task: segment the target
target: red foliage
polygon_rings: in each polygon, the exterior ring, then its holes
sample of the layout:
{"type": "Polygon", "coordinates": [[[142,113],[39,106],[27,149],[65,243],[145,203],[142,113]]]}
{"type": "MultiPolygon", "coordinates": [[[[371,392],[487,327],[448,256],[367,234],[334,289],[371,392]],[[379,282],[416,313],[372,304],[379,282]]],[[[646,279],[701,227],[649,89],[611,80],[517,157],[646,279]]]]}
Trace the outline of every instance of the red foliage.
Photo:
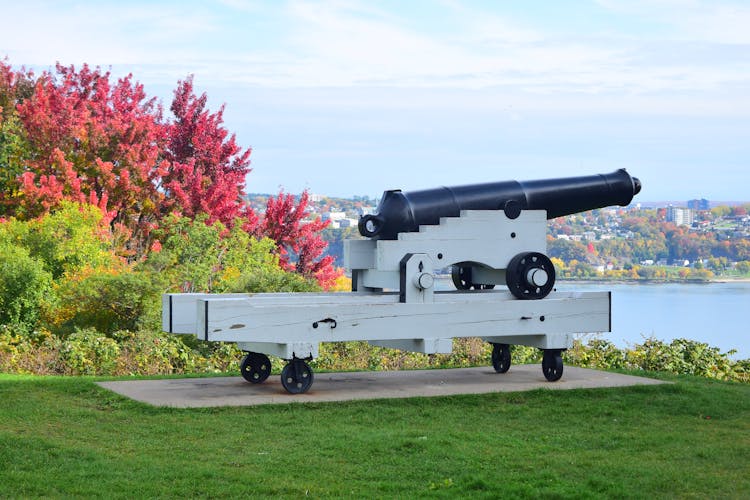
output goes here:
{"type": "Polygon", "coordinates": [[[281,191],[277,197],[269,197],[265,216],[259,228],[261,234],[274,239],[278,245],[281,265],[286,269],[295,271],[309,278],[315,279],[326,289],[332,287],[341,273],[333,265],[334,258],[330,256],[321,257],[326,248],[327,244],[319,235],[320,231],[328,226],[329,222],[318,219],[311,221],[304,220],[309,214],[307,207],[309,199],[307,191],[303,192],[296,206],[293,194],[285,194],[281,191]],[[296,256],[296,262],[292,264],[290,253],[296,256]]]}
{"type": "Polygon", "coordinates": [[[25,98],[13,100],[29,148],[23,162],[27,170],[16,179],[19,196],[14,196],[11,214],[22,217],[33,217],[52,210],[63,200],[94,204],[103,210],[113,228],[129,236],[129,245],[135,259],[159,245],[151,246],[150,234],[163,218],[175,211],[189,217],[208,213],[207,223],[218,221],[230,227],[239,219],[244,230],[260,236],[268,236],[276,240],[283,267],[317,280],[324,286],[331,285],[339,273],[332,267],[333,259],[322,255],[326,245],[317,233],[328,224],[318,221],[303,225],[302,221],[307,215],[307,192],[295,207],[293,196],[281,194],[269,201],[268,212],[262,223],[243,200],[246,177],[250,170],[250,149],[243,150],[223,126],[223,107],[214,114],[206,109],[207,96],[194,94],[192,76],[178,83],[170,109],[174,115],[174,121],[164,121],[161,107],[154,98],[147,98],[142,85],[132,80],[132,74],[111,83],[110,73],[84,66],[78,71],[73,67],[56,66],[56,74],[46,73],[32,82],[29,74],[15,73],[0,61],[0,97],[13,95],[13,81],[26,81],[25,98]],[[296,264],[291,263],[289,251],[296,257],[296,264]]]}
{"type": "Polygon", "coordinates": [[[171,107],[176,119],[169,127],[169,141],[165,157],[173,164],[163,183],[175,198],[184,215],[192,217],[199,213],[209,213],[208,223],[219,221],[228,226],[233,225],[236,218],[245,217],[251,227],[258,224],[254,214],[238,202],[244,194],[245,179],[249,171],[251,148],[243,151],[236,143],[234,134],[227,139],[228,133],[223,127],[223,107],[216,113],[210,113],[205,109],[207,97],[204,92],[199,98],[194,94],[192,76],[184,81],[179,81],[171,107]]]}
{"type": "Polygon", "coordinates": [[[731,208],[731,215],[739,217],[743,217],[747,215],[747,210],[742,206],[736,206],[731,208]]]}
{"type": "Polygon", "coordinates": [[[18,209],[21,214],[33,216],[46,212],[64,199],[95,204],[104,210],[114,224],[123,224],[138,238],[145,238],[160,218],[165,196],[160,189],[161,179],[169,165],[160,159],[162,147],[166,138],[165,130],[161,123],[161,110],[154,99],[147,99],[142,85],[132,83],[132,76],[118,80],[114,86],[110,85],[109,74],[85,65],[80,71],[57,65],[57,78],[45,73],[37,82],[33,95],[18,105],[17,109],[33,152],[27,160],[29,171],[22,176],[21,199],[18,209]]]}

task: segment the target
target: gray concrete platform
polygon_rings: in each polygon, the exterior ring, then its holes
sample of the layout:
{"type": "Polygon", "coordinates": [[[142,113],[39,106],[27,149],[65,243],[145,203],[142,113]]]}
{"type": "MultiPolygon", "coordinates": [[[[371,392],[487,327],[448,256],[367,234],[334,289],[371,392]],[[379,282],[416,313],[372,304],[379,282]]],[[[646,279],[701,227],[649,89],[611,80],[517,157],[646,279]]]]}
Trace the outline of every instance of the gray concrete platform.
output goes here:
{"type": "Polygon", "coordinates": [[[187,408],[316,402],[436,396],[526,391],[539,388],[556,390],[662,384],[659,380],[566,366],[562,379],[556,382],[548,382],[543,376],[540,365],[517,365],[504,374],[498,374],[490,367],[408,371],[329,373],[315,373],[312,388],[306,394],[290,395],[282,386],[278,375],[273,375],[263,384],[250,384],[240,377],[197,378],[98,382],[100,386],[135,400],[157,406],[187,408]]]}

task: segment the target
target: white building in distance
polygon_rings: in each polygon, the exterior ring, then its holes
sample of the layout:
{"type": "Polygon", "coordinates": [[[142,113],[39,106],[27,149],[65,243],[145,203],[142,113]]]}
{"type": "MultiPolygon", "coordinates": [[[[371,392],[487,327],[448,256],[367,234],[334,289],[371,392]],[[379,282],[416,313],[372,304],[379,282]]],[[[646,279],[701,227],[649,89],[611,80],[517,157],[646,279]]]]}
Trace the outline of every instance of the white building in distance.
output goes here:
{"type": "Polygon", "coordinates": [[[669,205],[666,211],[666,218],[667,222],[672,222],[678,225],[692,225],[693,221],[693,210],[688,208],[676,207],[669,205]]]}

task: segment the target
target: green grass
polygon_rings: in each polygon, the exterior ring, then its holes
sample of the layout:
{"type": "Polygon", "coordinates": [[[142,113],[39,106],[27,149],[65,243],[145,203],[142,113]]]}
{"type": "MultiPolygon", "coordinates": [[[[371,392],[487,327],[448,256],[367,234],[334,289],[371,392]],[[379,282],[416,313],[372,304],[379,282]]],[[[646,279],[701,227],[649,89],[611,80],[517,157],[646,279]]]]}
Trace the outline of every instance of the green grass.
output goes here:
{"type": "Polygon", "coordinates": [[[155,408],[127,400],[96,386],[91,378],[0,376],[0,497],[147,497],[304,496],[395,497],[434,496],[501,497],[750,497],[750,385],[715,382],[691,377],[677,378],[675,384],[609,389],[491,394],[450,397],[188,410],[155,408]]]}

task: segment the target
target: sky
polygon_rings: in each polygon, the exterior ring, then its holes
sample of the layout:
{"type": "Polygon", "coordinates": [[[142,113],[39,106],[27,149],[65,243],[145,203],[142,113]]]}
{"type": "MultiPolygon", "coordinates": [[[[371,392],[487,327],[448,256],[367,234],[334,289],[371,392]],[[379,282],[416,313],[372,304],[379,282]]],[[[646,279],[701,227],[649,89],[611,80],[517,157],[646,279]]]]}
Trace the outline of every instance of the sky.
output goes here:
{"type": "Polygon", "coordinates": [[[683,201],[695,198],[729,201],[750,201],[750,15],[750,1],[652,0],[520,0],[516,1],[402,0],[212,0],[142,1],[0,0],[0,53],[12,66],[44,71],[56,64],[98,66],[118,77],[129,73],[168,108],[177,82],[193,74],[196,91],[207,93],[212,111],[225,105],[224,124],[242,147],[252,147],[252,169],[246,191],[264,193],[308,191],[332,196],[379,195],[386,189],[416,190],[435,186],[590,175],[624,168],[642,181],[643,190],[635,201],[683,201]]]}

